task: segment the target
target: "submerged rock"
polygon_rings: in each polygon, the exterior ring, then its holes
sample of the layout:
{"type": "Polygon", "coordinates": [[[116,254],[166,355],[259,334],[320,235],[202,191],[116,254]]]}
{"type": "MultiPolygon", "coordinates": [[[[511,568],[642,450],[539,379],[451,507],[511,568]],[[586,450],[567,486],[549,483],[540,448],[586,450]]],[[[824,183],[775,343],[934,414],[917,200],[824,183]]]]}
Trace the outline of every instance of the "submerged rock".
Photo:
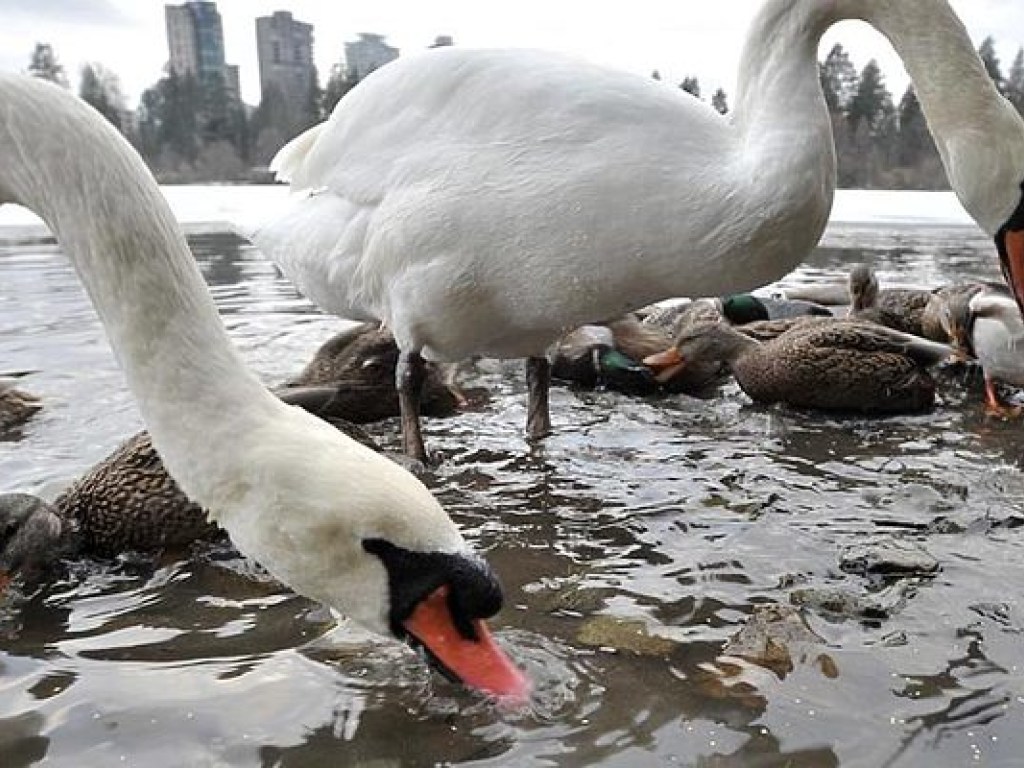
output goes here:
{"type": "Polygon", "coordinates": [[[670,639],[652,634],[644,621],[636,619],[627,619],[606,615],[597,615],[586,621],[579,630],[576,640],[586,645],[613,649],[617,651],[628,651],[643,656],[664,656],[670,654],[678,644],[670,639]]]}
{"type": "Polygon", "coordinates": [[[798,663],[816,663],[827,677],[835,677],[838,673],[835,663],[826,653],[813,653],[813,647],[824,644],[825,640],[807,625],[798,609],[784,604],[757,605],[744,626],[732,636],[723,648],[723,654],[742,657],[775,671],[782,678],[794,669],[794,657],[798,663]]]}
{"type": "Polygon", "coordinates": [[[850,546],[843,553],[840,560],[840,568],[847,572],[862,575],[902,576],[907,575],[931,575],[939,569],[939,562],[921,546],[912,542],[891,538],[887,538],[875,542],[850,546]]]}

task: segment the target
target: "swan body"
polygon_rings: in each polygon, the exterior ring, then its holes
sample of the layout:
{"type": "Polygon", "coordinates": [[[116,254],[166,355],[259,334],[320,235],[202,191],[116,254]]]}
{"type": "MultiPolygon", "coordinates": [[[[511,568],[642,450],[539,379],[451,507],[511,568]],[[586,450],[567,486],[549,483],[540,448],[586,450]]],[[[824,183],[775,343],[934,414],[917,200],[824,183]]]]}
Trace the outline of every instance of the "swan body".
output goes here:
{"type": "MultiPolygon", "coordinates": [[[[1019,185],[1024,173],[1024,123],[988,80],[962,25],[944,0],[766,0],[749,32],[742,57],[736,108],[727,118],[675,87],[542,51],[443,48],[395,61],[373,73],[339,103],[329,120],[292,141],[271,165],[295,192],[292,206],[253,234],[254,241],[320,308],[346,317],[384,321],[410,363],[399,372],[404,412],[414,407],[419,358],[457,360],[473,354],[529,358],[532,368],[528,432],[540,437],[549,427],[543,350],[563,332],[672,296],[720,295],[761,286],[790,272],[816,245],[827,220],[836,183],[830,121],[818,83],[817,47],[822,32],[842,18],[863,18],[887,35],[908,65],[954,187],[970,213],[994,236],[1022,202],[1019,185]]],[[[414,454],[425,457],[417,421],[403,419],[414,454]]],[[[1024,297],[1024,235],[1018,252],[1021,268],[1008,273],[1024,297]]]]}
{"type": "Polygon", "coordinates": [[[406,471],[313,416],[274,397],[244,365],[228,338],[200,273],[167,204],[140,157],[99,114],[58,87],[33,78],[0,74],[0,202],[18,202],[42,216],[70,258],[104,325],[155,446],[169,472],[189,498],[208,510],[211,519],[226,530],[237,548],[295,591],[343,612],[371,630],[436,647],[443,632],[452,643],[434,655],[460,678],[491,692],[523,694],[526,682],[490,639],[482,620],[500,608],[501,590],[488,566],[472,553],[452,521],[424,485],[406,471]],[[467,644],[498,666],[483,676],[461,663],[467,644]]]}

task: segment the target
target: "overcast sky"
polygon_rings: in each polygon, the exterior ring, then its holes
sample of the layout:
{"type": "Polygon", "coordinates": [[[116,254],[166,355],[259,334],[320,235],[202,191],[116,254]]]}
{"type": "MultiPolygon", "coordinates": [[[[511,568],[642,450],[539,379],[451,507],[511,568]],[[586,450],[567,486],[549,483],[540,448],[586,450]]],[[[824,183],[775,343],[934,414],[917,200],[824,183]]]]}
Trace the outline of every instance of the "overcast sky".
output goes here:
{"type": "MultiPolygon", "coordinates": [[[[739,53],[746,29],[759,4],[756,0],[603,0],[518,0],[504,3],[475,0],[368,0],[344,3],[324,0],[220,0],[217,4],[223,20],[227,61],[240,66],[243,99],[254,105],[260,100],[255,40],[255,17],[289,9],[297,19],[314,24],[316,62],[324,82],[332,64],[342,59],[344,43],[362,32],[380,32],[405,54],[427,47],[437,35],[452,35],[457,45],[537,47],[561,50],[647,76],[656,68],[669,83],[689,75],[697,76],[706,95],[721,85],[732,97],[739,53]]],[[[87,61],[98,61],[119,74],[131,107],[143,89],[158,81],[168,57],[163,8],[159,0],[0,0],[0,70],[24,71],[36,42],[50,42],[76,88],[80,66],[87,61]]],[[[1024,0],[951,0],[977,44],[987,35],[994,35],[1005,73],[1024,38],[1024,0]]],[[[906,86],[906,74],[885,40],[861,22],[845,22],[832,29],[823,41],[823,54],[836,42],[842,42],[859,69],[871,58],[877,59],[897,100],[906,86]]]]}

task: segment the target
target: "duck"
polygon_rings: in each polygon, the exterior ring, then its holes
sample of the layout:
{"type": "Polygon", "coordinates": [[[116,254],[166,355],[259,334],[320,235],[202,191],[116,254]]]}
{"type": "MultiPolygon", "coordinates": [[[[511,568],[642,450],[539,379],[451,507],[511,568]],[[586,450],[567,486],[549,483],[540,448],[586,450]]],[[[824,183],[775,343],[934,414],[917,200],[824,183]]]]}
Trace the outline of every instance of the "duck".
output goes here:
{"type": "MultiPolygon", "coordinates": [[[[449,675],[486,695],[526,700],[530,682],[493,637],[485,621],[501,610],[502,590],[496,573],[471,547],[435,497],[413,474],[314,416],[275,397],[245,364],[232,344],[172,211],[139,154],[98,112],[60,87],[29,76],[0,73],[0,202],[21,204],[41,217],[71,261],[101,321],[161,462],[187,497],[208,511],[208,518],[226,531],[234,547],[282,584],[345,615],[373,632],[423,648],[431,661],[449,675]]],[[[0,580],[7,582],[19,563],[9,557],[0,564],[0,580]]]]}
{"type": "Polygon", "coordinates": [[[735,107],[728,118],[677,88],[550,51],[446,47],[396,60],[370,74],[338,104],[329,118],[288,142],[270,163],[277,179],[290,184],[291,200],[266,221],[245,229],[253,242],[316,306],[348,319],[384,322],[401,350],[397,373],[405,450],[426,461],[417,408],[424,360],[458,360],[477,354],[500,358],[527,358],[527,436],[536,440],[550,433],[550,364],[543,352],[566,330],[612,317],[672,296],[712,296],[752,290],[787,275],[811,253],[827,223],[837,179],[830,118],[820,89],[816,54],[820,37],[835,21],[859,17],[887,36],[909,70],[952,186],[971,215],[997,240],[1007,277],[1024,298],[1024,119],[995,89],[961,22],[945,0],[766,0],[752,23],[742,52],[735,107]]]}
{"type": "Polygon", "coordinates": [[[927,369],[953,355],[951,347],[872,323],[850,320],[817,318],[762,343],[726,323],[703,323],[686,330],[676,339],[673,348],[643,361],[661,375],[671,374],[673,369],[697,361],[717,360],[725,362],[742,390],[755,402],[766,404],[780,403],[799,408],[860,413],[892,413],[922,411],[934,404],[935,384],[927,369]]]}
{"type": "Polygon", "coordinates": [[[0,432],[8,431],[21,426],[42,409],[42,403],[39,397],[15,387],[12,380],[0,379],[0,432]]]}
{"type": "Polygon", "coordinates": [[[891,328],[918,336],[925,336],[923,324],[925,312],[934,295],[932,290],[909,288],[892,288],[881,290],[875,271],[866,264],[858,264],[850,272],[848,278],[849,302],[849,316],[857,319],[871,321],[891,328]]]}
{"type": "Polygon", "coordinates": [[[1024,325],[1014,299],[1001,285],[970,293],[961,293],[949,303],[949,311],[946,319],[955,347],[965,356],[976,359],[983,372],[985,399],[985,412],[991,416],[1007,419],[1018,419],[1024,410],[1020,405],[1009,404],[1000,396],[999,385],[1004,384],[1019,388],[1024,387],[1024,325]]]}
{"type": "MultiPolygon", "coordinates": [[[[395,383],[395,374],[399,351],[393,335],[389,330],[373,323],[358,323],[339,332],[321,345],[301,372],[284,383],[282,391],[296,390],[305,387],[319,388],[327,386],[336,388],[336,396],[322,406],[324,413],[358,424],[362,424],[400,415],[398,396],[395,383]]],[[[449,367],[441,368],[435,365],[426,365],[420,411],[424,416],[452,416],[466,401],[465,395],[455,384],[449,367]]]]}

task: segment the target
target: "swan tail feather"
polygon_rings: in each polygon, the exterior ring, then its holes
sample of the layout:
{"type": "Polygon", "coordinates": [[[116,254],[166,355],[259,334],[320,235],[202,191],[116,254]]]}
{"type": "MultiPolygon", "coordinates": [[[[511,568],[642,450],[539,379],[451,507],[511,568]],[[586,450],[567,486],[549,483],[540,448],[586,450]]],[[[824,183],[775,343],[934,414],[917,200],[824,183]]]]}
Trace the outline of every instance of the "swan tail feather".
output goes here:
{"type": "Polygon", "coordinates": [[[312,148],[315,144],[323,128],[326,123],[320,123],[297,136],[287,143],[275,154],[269,166],[269,170],[275,174],[275,178],[279,181],[293,183],[296,179],[298,172],[312,148]]]}

